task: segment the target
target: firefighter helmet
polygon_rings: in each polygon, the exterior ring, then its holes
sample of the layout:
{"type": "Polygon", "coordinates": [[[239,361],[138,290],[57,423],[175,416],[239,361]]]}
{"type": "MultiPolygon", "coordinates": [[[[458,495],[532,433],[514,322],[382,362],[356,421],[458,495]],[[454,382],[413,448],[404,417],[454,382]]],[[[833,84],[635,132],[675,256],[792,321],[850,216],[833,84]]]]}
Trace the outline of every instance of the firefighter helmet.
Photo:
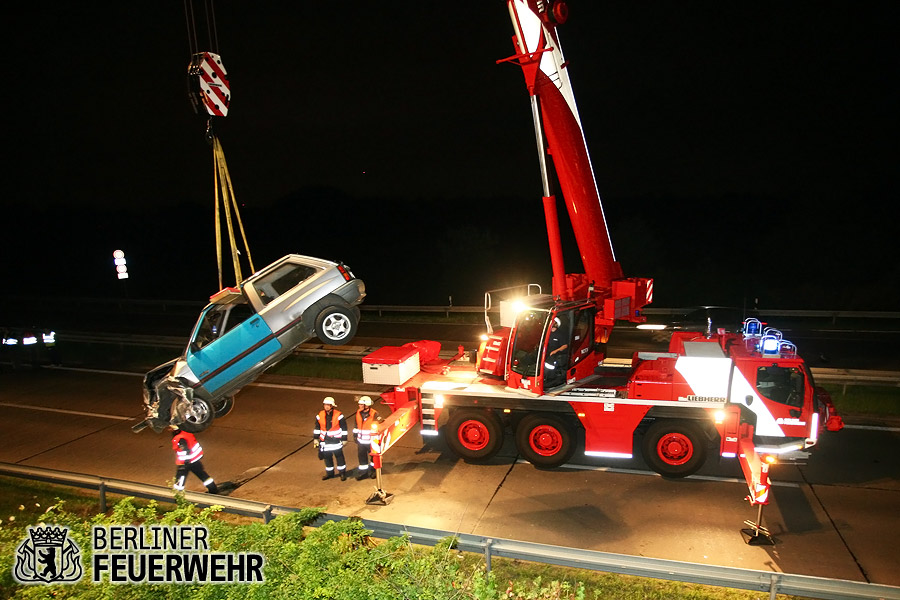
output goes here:
{"type": "Polygon", "coordinates": [[[335,401],[333,397],[328,396],[324,398],[323,403],[325,405],[329,405],[333,406],[335,405],[335,401]]]}
{"type": "Polygon", "coordinates": [[[358,401],[360,405],[371,406],[372,406],[372,399],[368,396],[361,396],[358,401]]]}

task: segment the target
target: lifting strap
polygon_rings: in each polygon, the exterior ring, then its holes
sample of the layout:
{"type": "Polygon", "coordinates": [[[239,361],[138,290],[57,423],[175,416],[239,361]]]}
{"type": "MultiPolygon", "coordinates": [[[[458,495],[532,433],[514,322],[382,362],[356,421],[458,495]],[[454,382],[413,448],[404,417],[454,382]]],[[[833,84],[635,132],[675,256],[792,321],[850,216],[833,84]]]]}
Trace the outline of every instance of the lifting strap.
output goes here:
{"type": "Polygon", "coordinates": [[[220,289],[224,289],[223,281],[222,250],[220,206],[220,196],[225,215],[225,223],[229,240],[235,276],[235,286],[243,280],[239,258],[240,252],[237,246],[232,219],[232,207],[240,231],[251,272],[255,272],[249,247],[234,192],[223,149],[218,137],[213,134],[211,137],[214,159],[215,201],[215,226],[216,248],[219,284],[220,289]]]}

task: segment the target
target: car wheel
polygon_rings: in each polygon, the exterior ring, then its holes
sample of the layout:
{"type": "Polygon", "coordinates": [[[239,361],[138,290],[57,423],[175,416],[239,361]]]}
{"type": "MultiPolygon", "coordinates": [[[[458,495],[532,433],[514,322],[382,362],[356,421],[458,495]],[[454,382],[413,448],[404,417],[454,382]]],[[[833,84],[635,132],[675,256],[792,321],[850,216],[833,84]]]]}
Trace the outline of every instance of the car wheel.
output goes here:
{"type": "Polygon", "coordinates": [[[324,309],[317,317],[315,327],[317,337],[324,343],[331,345],[342,345],[348,342],[355,335],[358,323],[358,319],[355,315],[351,307],[334,305],[324,309]]]}
{"type": "Polygon", "coordinates": [[[564,464],[571,456],[574,450],[573,437],[571,430],[559,419],[551,415],[534,414],[526,416],[518,425],[516,429],[516,437],[517,447],[521,455],[534,465],[541,468],[553,468],[564,464]]]}
{"type": "Polygon", "coordinates": [[[223,417],[230,413],[234,406],[234,396],[227,396],[213,403],[214,413],[215,418],[218,419],[223,417]]]}
{"type": "Polygon", "coordinates": [[[215,416],[215,412],[211,404],[207,400],[194,396],[190,407],[185,414],[184,420],[179,427],[183,430],[192,433],[198,433],[203,431],[211,425],[215,416]]]}
{"type": "Polygon", "coordinates": [[[503,437],[503,426],[497,416],[488,411],[480,409],[464,409],[453,412],[445,428],[446,441],[451,450],[458,456],[466,460],[477,461],[487,460],[496,454],[502,445],[503,437]]]}
{"type": "Polygon", "coordinates": [[[643,457],[652,470],[666,477],[685,477],[694,473],[705,463],[707,455],[707,440],[701,429],[696,425],[688,421],[670,420],[659,420],[652,424],[644,435],[642,445],[643,457]]]}

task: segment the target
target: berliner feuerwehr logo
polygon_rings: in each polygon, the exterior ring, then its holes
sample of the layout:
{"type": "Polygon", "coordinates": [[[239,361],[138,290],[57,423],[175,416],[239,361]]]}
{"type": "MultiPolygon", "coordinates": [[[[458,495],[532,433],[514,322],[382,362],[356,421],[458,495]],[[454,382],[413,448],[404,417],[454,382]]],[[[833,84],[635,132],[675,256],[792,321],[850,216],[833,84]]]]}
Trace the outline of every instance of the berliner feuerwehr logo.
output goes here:
{"type": "Polygon", "coordinates": [[[80,580],[83,574],[81,559],[81,550],[77,543],[68,538],[68,527],[39,526],[28,528],[29,536],[23,539],[16,552],[16,563],[12,573],[18,583],[33,584],[73,583],[80,580]]]}

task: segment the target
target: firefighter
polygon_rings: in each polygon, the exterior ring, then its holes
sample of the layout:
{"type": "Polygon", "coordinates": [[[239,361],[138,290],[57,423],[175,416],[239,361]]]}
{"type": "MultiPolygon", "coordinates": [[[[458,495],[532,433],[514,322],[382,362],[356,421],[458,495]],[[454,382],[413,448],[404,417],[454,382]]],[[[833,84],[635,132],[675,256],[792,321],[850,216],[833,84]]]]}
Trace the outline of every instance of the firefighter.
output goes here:
{"type": "Polygon", "coordinates": [[[217,494],[219,490],[214,480],[205,470],[202,464],[203,449],[193,434],[183,431],[176,426],[172,425],[172,447],[176,454],[176,469],[175,482],[173,487],[175,491],[183,491],[188,471],[194,473],[202,482],[210,494],[217,494]]]}
{"type": "Polygon", "coordinates": [[[544,376],[545,388],[555,387],[564,384],[566,380],[565,375],[568,364],[567,341],[564,333],[561,328],[561,321],[559,317],[555,317],[551,325],[550,332],[548,339],[544,369],[544,376]]]}
{"type": "Polygon", "coordinates": [[[318,450],[319,458],[324,460],[326,473],[321,479],[325,480],[333,478],[335,474],[335,465],[342,481],[346,480],[346,465],[342,446],[347,443],[348,433],[344,415],[336,408],[334,398],[329,396],[323,399],[323,409],[317,414],[313,436],[314,440],[314,445],[318,450]]]}
{"type": "Polygon", "coordinates": [[[48,363],[52,366],[60,366],[61,362],[59,356],[59,352],[56,343],[56,332],[50,329],[46,329],[42,331],[42,341],[47,354],[48,363]]]}
{"type": "Polygon", "coordinates": [[[358,464],[356,479],[375,478],[376,474],[370,453],[371,447],[371,435],[373,426],[380,420],[378,413],[372,407],[372,399],[368,396],[361,396],[358,401],[359,407],[355,417],[356,425],[353,431],[357,446],[358,464]]]}

